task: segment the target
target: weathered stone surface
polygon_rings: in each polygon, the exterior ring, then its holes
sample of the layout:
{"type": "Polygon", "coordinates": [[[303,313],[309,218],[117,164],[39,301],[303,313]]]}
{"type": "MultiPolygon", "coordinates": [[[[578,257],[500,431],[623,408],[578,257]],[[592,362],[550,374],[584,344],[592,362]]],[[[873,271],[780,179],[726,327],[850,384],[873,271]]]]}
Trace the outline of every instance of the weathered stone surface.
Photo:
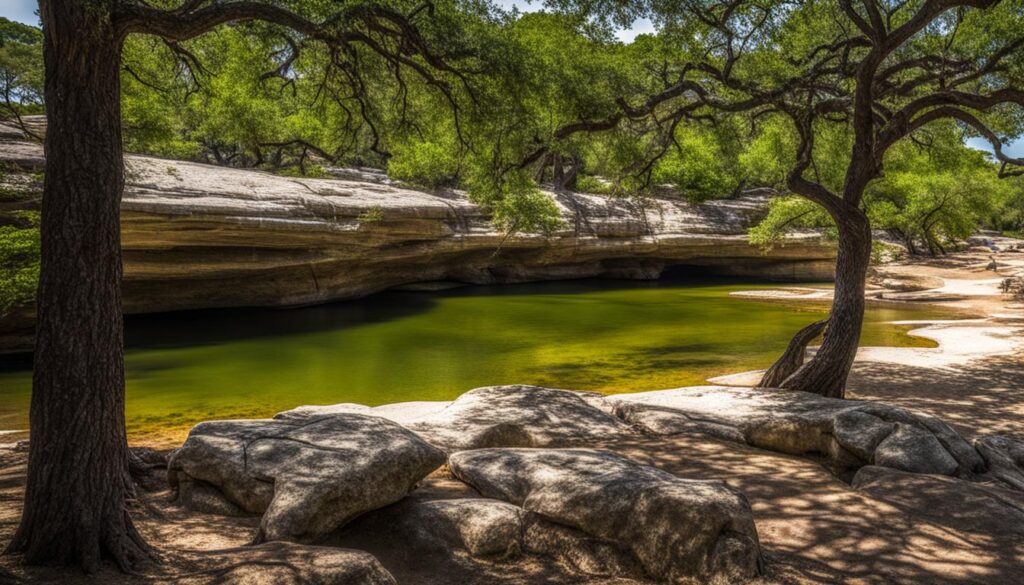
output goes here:
{"type": "Polygon", "coordinates": [[[934,475],[917,474],[876,466],[865,466],[859,470],[853,479],[852,486],[897,507],[904,512],[954,530],[982,535],[988,538],[995,537],[1018,539],[1024,543],[1024,493],[1013,489],[1006,489],[994,485],[934,475]]]}
{"type": "Polygon", "coordinates": [[[501,559],[517,555],[522,551],[522,541],[525,511],[515,505],[491,499],[460,499],[421,501],[410,499],[397,503],[390,509],[380,513],[396,530],[403,533],[403,540],[415,547],[443,551],[466,550],[472,557],[501,559]]]}
{"type": "Polygon", "coordinates": [[[218,571],[215,578],[207,582],[216,585],[398,585],[394,579],[371,554],[360,551],[275,542],[257,546],[221,551],[233,564],[218,571]]]}
{"type": "Polygon", "coordinates": [[[342,547],[370,550],[401,582],[418,583],[552,583],[617,583],[637,585],[651,582],[632,551],[615,543],[550,520],[501,500],[475,497],[434,500],[417,492],[393,505],[365,514],[332,536],[329,542],[342,547]]]}
{"type": "Polygon", "coordinates": [[[355,403],[342,403],[330,405],[306,405],[276,414],[274,420],[303,421],[326,415],[353,413],[383,418],[404,425],[441,412],[450,405],[452,401],[411,401],[387,404],[373,407],[355,403]]]}
{"type": "Polygon", "coordinates": [[[444,462],[443,454],[406,429],[384,419],[355,414],[321,417],[303,422],[264,420],[219,421],[202,423],[193,428],[183,447],[174,454],[169,465],[169,480],[184,503],[223,513],[264,513],[256,541],[271,540],[312,541],[343,525],[361,513],[394,503],[413,489],[416,483],[444,462]],[[224,502],[217,502],[217,492],[223,495],[224,502]]]}
{"type": "Polygon", "coordinates": [[[554,447],[580,445],[632,435],[633,429],[611,414],[594,406],[594,397],[587,398],[576,392],[523,385],[510,385],[478,388],[463,394],[443,409],[414,420],[406,421],[405,425],[423,437],[432,444],[448,451],[494,447],[554,447]]]}
{"type": "Polygon", "coordinates": [[[994,477],[1019,490],[1024,490],[1024,439],[1006,435],[990,435],[976,439],[974,445],[987,464],[988,472],[994,477]]]}
{"type": "Polygon", "coordinates": [[[919,473],[967,476],[981,471],[985,465],[976,451],[957,433],[937,419],[918,415],[894,406],[864,401],[831,399],[809,393],[719,386],[705,386],[670,390],[609,396],[619,416],[649,433],[667,435],[688,432],[700,432],[766,449],[797,455],[817,455],[825,458],[841,472],[873,464],[919,473]]]}
{"type": "Polygon", "coordinates": [[[874,452],[873,459],[876,465],[918,473],[929,474],[952,475],[957,469],[958,463],[943,447],[939,441],[930,432],[909,425],[897,424],[895,430],[882,441],[874,452]]]}
{"type": "Polygon", "coordinates": [[[606,451],[583,449],[481,449],[455,453],[448,459],[452,473],[485,495],[511,502],[547,519],[573,528],[631,551],[650,576],[670,581],[720,579],[732,582],[752,577],[759,572],[760,556],[757,536],[749,505],[742,495],[729,489],[724,482],[684,480],[657,469],[639,464],[606,451]]]}
{"type": "MultiPolygon", "coordinates": [[[[303,305],[363,296],[389,288],[425,283],[489,284],[600,276],[654,278],[671,265],[713,266],[719,272],[786,279],[832,277],[835,249],[815,232],[798,235],[767,253],[747,242],[746,229],[764,214],[765,198],[739,198],[694,205],[679,198],[661,197],[642,207],[626,199],[584,194],[553,195],[565,221],[563,227],[548,236],[522,233],[508,238],[491,224],[489,211],[470,202],[463,192],[427,193],[371,180],[363,173],[345,175],[360,180],[295,178],[254,171],[130,155],[126,157],[126,187],[122,203],[125,310],[133,313],[214,307],[303,305]]],[[[0,163],[38,169],[45,164],[40,144],[0,140],[0,163]]]]}

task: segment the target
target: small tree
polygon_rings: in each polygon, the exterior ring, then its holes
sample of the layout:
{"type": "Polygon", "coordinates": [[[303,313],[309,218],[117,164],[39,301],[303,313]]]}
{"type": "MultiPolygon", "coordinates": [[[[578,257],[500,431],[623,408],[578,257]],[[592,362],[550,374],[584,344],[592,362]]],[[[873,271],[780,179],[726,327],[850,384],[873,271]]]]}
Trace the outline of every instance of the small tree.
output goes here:
{"type": "MultiPolygon", "coordinates": [[[[882,176],[887,153],[895,145],[912,138],[936,122],[953,120],[967,133],[985,138],[992,146],[1001,178],[1021,174],[1024,160],[1003,153],[1004,136],[1019,134],[1024,97],[1024,9],[1020,3],[995,0],[922,0],[910,2],[881,0],[785,1],[731,0],[727,2],[681,1],[548,0],[550,5],[591,15],[604,22],[626,26],[638,17],[651,17],[660,27],[659,39],[676,50],[662,89],[645,97],[623,96],[614,116],[567,125],[559,135],[610,130],[626,123],[647,122],[651,133],[659,135],[645,170],[675,145],[676,127],[682,122],[700,122],[743,111],[755,120],[782,115],[790,121],[798,137],[795,160],[786,177],[787,189],[825,209],[838,231],[835,295],[822,346],[812,359],[781,376],[777,366],[772,371],[780,387],[841,398],[857,350],[863,321],[865,281],[871,255],[871,224],[864,208],[864,195],[871,182],[882,176]],[[842,179],[833,185],[818,175],[816,137],[834,124],[849,129],[850,137],[842,179]]],[[[544,144],[530,156],[539,161],[544,144]]]]}
{"type": "Polygon", "coordinates": [[[29,564],[76,564],[92,572],[106,556],[128,571],[150,556],[150,550],[133,526],[127,507],[132,490],[124,418],[124,385],[119,206],[124,184],[120,100],[121,49],[128,35],[139,34],[159,36],[186,60],[192,59],[182,43],[227,22],[262,21],[293,31],[288,47],[294,53],[316,42],[328,48],[331,66],[353,85],[358,85],[367,54],[380,59],[392,70],[408,69],[450,98],[451,80],[462,75],[432,49],[412,20],[429,15],[432,4],[417,6],[406,13],[375,3],[291,2],[196,0],[157,3],[162,9],[142,0],[41,0],[44,43],[47,172],[45,176],[41,230],[41,267],[38,293],[28,475],[22,520],[7,551],[21,553],[29,564]]]}

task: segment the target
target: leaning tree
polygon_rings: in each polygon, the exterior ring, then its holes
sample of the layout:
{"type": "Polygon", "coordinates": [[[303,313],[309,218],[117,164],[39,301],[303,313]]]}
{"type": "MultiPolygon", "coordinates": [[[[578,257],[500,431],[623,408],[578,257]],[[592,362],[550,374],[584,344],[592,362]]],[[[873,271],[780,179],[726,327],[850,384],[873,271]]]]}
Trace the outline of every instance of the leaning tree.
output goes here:
{"type": "Polygon", "coordinates": [[[841,398],[859,343],[865,304],[865,281],[870,262],[872,233],[863,198],[869,183],[883,175],[886,153],[901,140],[918,140],[930,124],[941,121],[958,123],[966,134],[981,137],[991,144],[1001,177],[1020,174],[1024,161],[1002,152],[1006,138],[1021,134],[1024,115],[1024,3],[993,0],[731,0],[727,2],[639,0],[549,0],[549,4],[564,10],[580,11],[608,24],[628,25],[637,17],[651,17],[659,26],[660,41],[676,49],[676,58],[662,69],[663,87],[645,97],[625,96],[618,101],[619,111],[609,117],[578,121],[557,131],[553,141],[539,141],[523,164],[541,160],[556,142],[574,134],[642,125],[656,137],[649,159],[633,166],[646,173],[673,146],[678,124],[712,120],[724,114],[744,113],[755,123],[766,115],[788,118],[798,138],[795,161],[784,180],[789,191],[822,206],[838,229],[835,293],[821,348],[804,364],[802,352],[819,325],[801,331],[765,382],[779,387],[841,398]],[[844,180],[829,186],[817,173],[815,138],[828,125],[840,125],[851,134],[844,180]]]}
{"type": "Polygon", "coordinates": [[[121,50],[127,36],[137,34],[159,36],[179,57],[191,61],[186,41],[226,23],[257,21],[279,26],[289,34],[282,74],[299,50],[311,46],[326,47],[333,70],[358,93],[361,66],[375,58],[391,71],[410,70],[427,84],[449,97],[462,75],[415,24],[433,12],[433,4],[410,5],[300,0],[255,1],[207,0],[148,2],[144,0],[41,0],[40,12],[44,33],[45,103],[48,126],[44,146],[47,160],[41,222],[41,269],[37,300],[37,326],[30,419],[31,436],[27,484],[22,519],[7,552],[22,553],[29,564],[76,564],[92,573],[106,557],[127,571],[151,557],[151,550],[133,526],[127,507],[132,494],[124,415],[124,384],[119,207],[124,185],[120,104],[121,50]]]}

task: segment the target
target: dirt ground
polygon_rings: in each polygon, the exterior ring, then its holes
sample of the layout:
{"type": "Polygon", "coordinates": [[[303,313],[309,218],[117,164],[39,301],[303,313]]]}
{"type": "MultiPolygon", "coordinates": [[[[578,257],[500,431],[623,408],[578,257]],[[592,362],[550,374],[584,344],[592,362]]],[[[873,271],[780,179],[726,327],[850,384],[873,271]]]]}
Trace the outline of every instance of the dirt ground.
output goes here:
{"type": "MultiPolygon", "coordinates": [[[[910,490],[864,492],[854,489],[816,462],[695,435],[622,441],[600,445],[689,479],[723,479],[746,495],[751,502],[768,572],[760,583],[829,584],[1024,584],[1024,530],[1007,533],[985,530],[992,518],[969,518],[989,513],[983,509],[947,509],[949,494],[941,483],[924,483],[910,490]]],[[[947,258],[886,266],[876,280],[927,282],[932,295],[947,304],[983,317],[959,323],[923,323],[915,333],[937,339],[939,348],[863,348],[849,386],[852,397],[879,400],[943,418],[967,436],[990,433],[1024,433],[1024,309],[998,293],[998,280],[1024,268],[1024,254],[1001,253],[999,273],[986,270],[989,254],[975,250],[947,258]]],[[[172,504],[159,475],[152,478],[155,491],[141,491],[133,513],[142,534],[159,549],[160,562],[138,575],[126,576],[109,567],[93,577],[72,571],[23,567],[16,556],[0,556],[0,583],[212,583],[236,553],[228,549],[246,544],[253,536],[259,519],[222,517],[188,512],[172,504]]],[[[532,558],[499,562],[464,562],[425,553],[413,561],[386,538],[374,537],[373,517],[368,515],[335,537],[332,544],[370,550],[404,584],[625,583],[621,580],[581,579],[554,563],[532,558]]],[[[8,542],[17,524],[25,475],[25,454],[11,450],[0,452],[0,542],[8,542]]],[[[427,478],[416,497],[474,497],[471,489],[453,480],[442,470],[427,478]]],[[[1006,499],[1024,511],[1024,497],[1006,499]]],[[[734,376],[730,383],[741,384],[752,377],[734,376]]]]}

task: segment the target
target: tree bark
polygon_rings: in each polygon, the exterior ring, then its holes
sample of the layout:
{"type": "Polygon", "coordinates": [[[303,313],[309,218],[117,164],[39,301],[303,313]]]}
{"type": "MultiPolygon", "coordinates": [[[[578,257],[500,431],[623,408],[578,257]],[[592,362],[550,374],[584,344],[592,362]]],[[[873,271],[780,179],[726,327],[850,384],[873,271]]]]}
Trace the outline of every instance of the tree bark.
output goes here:
{"type": "Polygon", "coordinates": [[[870,262],[872,237],[868,219],[860,209],[850,207],[841,216],[836,218],[839,229],[839,246],[836,267],[835,292],[823,343],[814,356],[780,384],[781,388],[811,392],[829,397],[844,398],[845,384],[857,351],[863,322],[865,302],[865,282],[870,262]]]}
{"type": "Polygon", "coordinates": [[[112,21],[112,2],[84,0],[43,0],[39,8],[44,27],[45,96],[48,127],[45,142],[47,164],[42,205],[40,278],[37,301],[38,311],[30,419],[29,466],[22,520],[7,551],[22,553],[27,564],[77,564],[90,573],[98,569],[102,558],[110,558],[126,571],[148,557],[150,551],[132,524],[127,507],[132,495],[124,417],[123,329],[120,288],[122,273],[118,209],[124,184],[119,102],[120,34],[112,21]]]}
{"type": "Polygon", "coordinates": [[[759,383],[757,387],[771,388],[779,386],[790,376],[798,370],[803,363],[807,345],[814,339],[818,337],[827,326],[828,320],[824,319],[810,324],[801,329],[791,340],[787,348],[781,357],[767,370],[759,383]]]}

